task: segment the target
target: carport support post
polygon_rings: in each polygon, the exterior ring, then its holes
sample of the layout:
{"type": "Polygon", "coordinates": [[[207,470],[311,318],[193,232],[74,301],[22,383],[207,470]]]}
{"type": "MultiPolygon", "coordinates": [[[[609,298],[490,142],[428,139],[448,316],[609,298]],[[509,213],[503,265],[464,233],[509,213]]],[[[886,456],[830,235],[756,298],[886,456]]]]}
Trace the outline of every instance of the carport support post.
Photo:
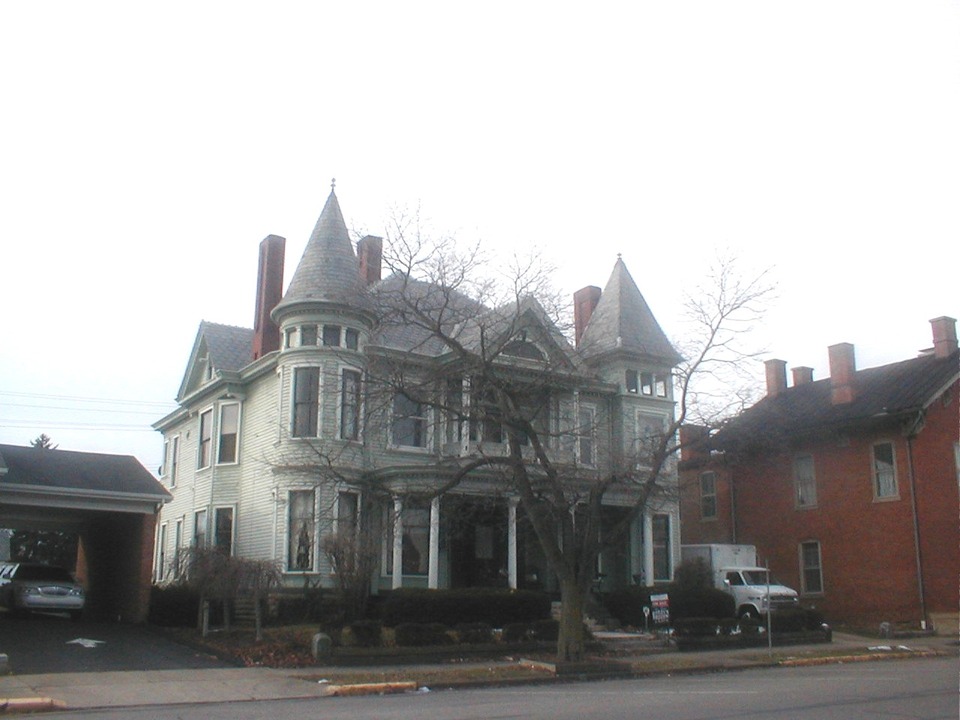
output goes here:
{"type": "Polygon", "coordinates": [[[201,602],[201,615],[202,637],[206,637],[209,633],[209,623],[210,607],[209,600],[203,599],[201,602]]]}
{"type": "Polygon", "coordinates": [[[517,537],[517,510],[519,499],[510,497],[508,507],[508,555],[507,559],[508,565],[508,577],[510,589],[517,589],[518,585],[517,537]]]}

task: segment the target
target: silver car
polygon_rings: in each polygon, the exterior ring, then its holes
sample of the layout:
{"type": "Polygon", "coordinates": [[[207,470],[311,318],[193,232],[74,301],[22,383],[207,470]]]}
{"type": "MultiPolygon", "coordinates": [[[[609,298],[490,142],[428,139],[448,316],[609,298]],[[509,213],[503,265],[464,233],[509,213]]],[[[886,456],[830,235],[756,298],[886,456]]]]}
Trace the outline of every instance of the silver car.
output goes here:
{"type": "Polygon", "coordinates": [[[84,589],[66,568],[30,563],[19,563],[13,567],[4,569],[5,581],[0,587],[0,603],[14,613],[37,611],[46,612],[67,612],[75,620],[80,618],[85,602],[84,589]]]}

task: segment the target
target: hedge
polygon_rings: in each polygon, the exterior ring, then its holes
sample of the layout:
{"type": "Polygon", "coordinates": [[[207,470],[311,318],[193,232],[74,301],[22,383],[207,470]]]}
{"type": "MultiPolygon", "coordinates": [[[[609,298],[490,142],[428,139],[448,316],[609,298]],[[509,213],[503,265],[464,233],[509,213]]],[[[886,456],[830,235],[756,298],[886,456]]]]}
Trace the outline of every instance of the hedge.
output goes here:
{"type": "Polygon", "coordinates": [[[650,595],[666,593],[669,597],[671,623],[683,618],[733,618],[736,614],[735,602],[732,596],[718,589],[706,587],[677,586],[673,585],[665,589],[636,586],[629,586],[608,594],[604,599],[604,604],[609,613],[626,626],[641,627],[645,626],[644,606],[650,607],[650,595]]]}
{"type": "Polygon", "coordinates": [[[454,642],[448,631],[448,627],[440,623],[400,623],[395,628],[395,641],[398,646],[426,646],[449,645],[454,642]]]}
{"type": "Polygon", "coordinates": [[[467,623],[485,623],[493,627],[503,627],[510,623],[529,622],[550,617],[551,603],[549,596],[544,593],[519,590],[485,589],[428,590],[423,589],[399,589],[390,593],[382,605],[383,624],[388,627],[395,627],[402,623],[439,623],[450,626],[467,623]]]}

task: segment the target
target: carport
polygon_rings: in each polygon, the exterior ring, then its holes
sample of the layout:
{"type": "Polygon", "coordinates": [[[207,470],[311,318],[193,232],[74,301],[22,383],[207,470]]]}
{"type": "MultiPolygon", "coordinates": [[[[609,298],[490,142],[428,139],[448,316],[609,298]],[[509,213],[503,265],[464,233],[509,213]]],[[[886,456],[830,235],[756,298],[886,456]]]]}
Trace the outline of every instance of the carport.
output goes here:
{"type": "Polygon", "coordinates": [[[140,623],[147,618],[156,522],[160,507],[173,497],[135,457],[5,445],[0,445],[0,527],[29,530],[60,530],[78,533],[77,575],[87,589],[87,614],[90,618],[140,623]]]}

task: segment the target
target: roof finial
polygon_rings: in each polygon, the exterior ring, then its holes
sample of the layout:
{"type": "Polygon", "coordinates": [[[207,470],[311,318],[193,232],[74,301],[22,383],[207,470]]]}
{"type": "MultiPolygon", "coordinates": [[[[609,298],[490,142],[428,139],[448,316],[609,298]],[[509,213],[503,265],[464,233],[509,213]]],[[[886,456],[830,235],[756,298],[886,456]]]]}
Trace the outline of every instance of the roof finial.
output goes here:
{"type": "Polygon", "coordinates": [[[331,191],[333,191],[335,190],[336,180],[337,179],[333,178],[331,180],[331,191]]]}

